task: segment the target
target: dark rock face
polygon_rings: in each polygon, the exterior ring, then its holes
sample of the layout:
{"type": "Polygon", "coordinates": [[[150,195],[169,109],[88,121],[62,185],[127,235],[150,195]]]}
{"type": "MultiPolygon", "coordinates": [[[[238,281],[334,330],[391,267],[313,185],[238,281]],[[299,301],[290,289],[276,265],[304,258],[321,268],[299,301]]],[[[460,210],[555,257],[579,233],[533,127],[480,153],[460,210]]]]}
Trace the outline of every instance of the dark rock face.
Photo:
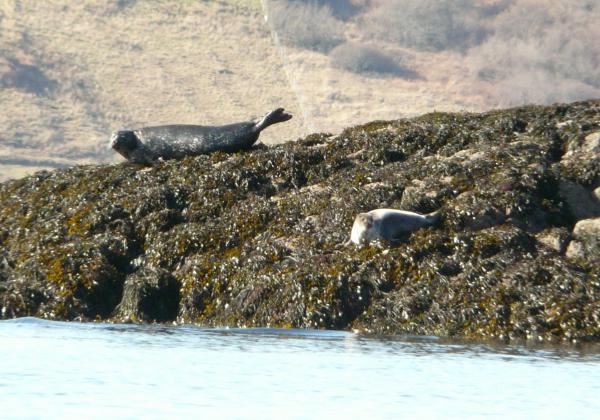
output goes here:
{"type": "Polygon", "coordinates": [[[180,284],[167,270],[147,268],[145,267],[138,270],[126,279],[123,291],[123,297],[116,309],[114,315],[118,320],[127,321],[166,321],[175,319],[178,312],[180,296],[180,284]]]}
{"type": "Polygon", "coordinates": [[[600,129],[600,100],[548,107],[526,107],[480,114],[429,114],[415,119],[373,123],[349,129],[336,137],[317,133],[297,142],[232,154],[219,153],[163,163],[149,169],[131,165],[82,167],[46,172],[0,185],[0,308],[2,318],[30,315],[56,319],[163,321],[193,322],[209,326],[267,326],[354,329],[387,334],[397,333],[560,340],[600,340],[600,264],[597,257],[597,193],[600,182],[600,157],[593,142],[600,129]],[[441,210],[442,220],[438,226],[416,231],[400,243],[366,247],[344,247],[356,214],[382,206],[426,213],[441,210]],[[585,209],[576,205],[585,196],[585,209]]]}

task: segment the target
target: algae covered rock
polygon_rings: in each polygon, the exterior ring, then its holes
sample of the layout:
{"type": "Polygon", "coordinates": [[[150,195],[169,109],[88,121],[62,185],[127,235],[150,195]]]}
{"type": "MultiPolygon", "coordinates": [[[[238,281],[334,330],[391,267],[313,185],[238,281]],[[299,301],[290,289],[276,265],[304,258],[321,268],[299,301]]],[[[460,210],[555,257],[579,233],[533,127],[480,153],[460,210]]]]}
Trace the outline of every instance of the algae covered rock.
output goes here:
{"type": "Polygon", "coordinates": [[[379,121],[347,129],[338,135],[316,134],[292,143],[231,154],[220,153],[160,163],[147,169],[129,164],[79,167],[42,173],[0,185],[0,315],[4,318],[30,315],[44,318],[148,322],[189,322],[209,326],[263,326],[352,329],[382,334],[413,334],[559,341],[600,339],[600,274],[596,230],[600,161],[594,141],[600,128],[600,101],[589,101],[546,107],[532,106],[474,114],[433,113],[412,119],[379,121]],[[398,243],[379,243],[364,247],[345,246],[356,214],[384,207],[427,213],[440,210],[441,223],[412,233],[398,243]]]}
{"type": "Polygon", "coordinates": [[[114,315],[117,319],[127,321],[165,321],[174,319],[178,313],[180,294],[180,284],[168,271],[160,269],[143,268],[138,270],[127,278],[124,284],[122,300],[116,308],[114,315]]]}

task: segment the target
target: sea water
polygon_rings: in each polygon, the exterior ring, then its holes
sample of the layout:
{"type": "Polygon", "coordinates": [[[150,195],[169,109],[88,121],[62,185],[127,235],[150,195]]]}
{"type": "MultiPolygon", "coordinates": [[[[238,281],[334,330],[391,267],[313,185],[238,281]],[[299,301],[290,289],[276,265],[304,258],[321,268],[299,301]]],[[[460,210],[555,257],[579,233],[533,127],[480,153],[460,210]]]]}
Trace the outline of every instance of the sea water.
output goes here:
{"type": "Polygon", "coordinates": [[[129,325],[53,322],[30,318],[0,321],[0,418],[86,418],[196,418],[335,418],[354,419],[435,417],[454,418],[492,417],[531,418],[600,418],[600,353],[596,347],[585,348],[525,346],[455,342],[429,337],[374,338],[347,332],[273,329],[207,329],[190,326],[129,325]]]}

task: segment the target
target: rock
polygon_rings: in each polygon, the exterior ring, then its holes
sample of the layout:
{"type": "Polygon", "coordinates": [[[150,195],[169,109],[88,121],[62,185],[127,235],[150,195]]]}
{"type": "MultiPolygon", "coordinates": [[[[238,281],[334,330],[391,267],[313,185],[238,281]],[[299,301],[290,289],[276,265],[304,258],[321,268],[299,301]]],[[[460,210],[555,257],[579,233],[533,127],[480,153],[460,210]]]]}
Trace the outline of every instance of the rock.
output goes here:
{"type": "Polygon", "coordinates": [[[423,202],[432,197],[427,197],[426,186],[424,182],[420,180],[415,179],[411,181],[411,185],[407,186],[403,191],[402,198],[400,203],[400,207],[405,210],[409,210],[414,211],[418,209],[422,206],[423,202]]]}
{"type": "Polygon", "coordinates": [[[549,248],[559,253],[565,252],[570,236],[569,231],[565,228],[551,228],[542,231],[537,234],[536,235],[537,240],[544,245],[549,248]]]}
{"type": "Polygon", "coordinates": [[[589,134],[586,134],[582,141],[581,138],[574,139],[568,143],[568,149],[563,158],[566,159],[572,159],[583,156],[587,156],[589,157],[600,154],[600,131],[589,134]]]}
{"type": "Polygon", "coordinates": [[[400,209],[404,210],[428,213],[439,208],[440,202],[445,195],[450,195],[450,191],[448,187],[442,184],[443,182],[441,181],[433,183],[431,182],[427,183],[420,180],[414,179],[411,184],[404,189],[400,203],[400,209]]]}
{"type": "Polygon", "coordinates": [[[486,153],[483,151],[479,151],[472,149],[466,149],[458,152],[454,154],[451,158],[456,158],[460,160],[466,160],[470,162],[475,162],[479,160],[483,159],[486,157],[486,153]]]}
{"type": "Polygon", "coordinates": [[[600,131],[587,135],[585,138],[585,140],[582,146],[582,150],[586,153],[593,154],[600,154],[600,131]]]}
{"type": "Polygon", "coordinates": [[[584,245],[580,242],[576,240],[572,240],[568,245],[565,255],[570,258],[584,258],[586,253],[585,250],[584,245]]]}
{"type": "Polygon", "coordinates": [[[179,289],[180,284],[170,273],[163,269],[142,268],[126,278],[124,286],[123,298],[115,310],[115,315],[118,319],[137,322],[144,321],[155,321],[160,322],[176,320],[179,307],[180,293],[179,289]]]}
{"type": "Polygon", "coordinates": [[[587,131],[590,127],[598,127],[597,121],[589,121],[591,122],[579,123],[575,126],[578,130],[570,130],[569,133],[562,137],[566,143],[567,150],[560,161],[561,175],[565,178],[592,190],[600,185],[600,131],[596,131],[591,133],[587,131]]]}
{"type": "Polygon", "coordinates": [[[596,217],[600,216],[600,202],[593,197],[591,193],[584,187],[575,183],[567,181],[561,181],[559,184],[559,192],[561,197],[568,204],[570,212],[571,212],[576,220],[579,220],[596,217]]]}
{"type": "Polygon", "coordinates": [[[507,218],[504,213],[490,204],[486,205],[480,201],[480,198],[473,191],[467,191],[457,196],[455,200],[456,208],[456,213],[452,216],[457,224],[463,228],[475,231],[482,230],[504,223],[507,218]]]}
{"type": "Polygon", "coordinates": [[[556,124],[557,129],[558,128],[562,128],[570,125],[574,123],[573,122],[572,120],[569,120],[565,121],[561,121],[556,124]]]}
{"type": "Polygon", "coordinates": [[[585,255],[594,260],[600,261],[600,218],[593,219],[580,220],[575,226],[573,232],[574,241],[569,245],[569,249],[567,255],[571,257],[576,256],[580,257],[585,255]]]}

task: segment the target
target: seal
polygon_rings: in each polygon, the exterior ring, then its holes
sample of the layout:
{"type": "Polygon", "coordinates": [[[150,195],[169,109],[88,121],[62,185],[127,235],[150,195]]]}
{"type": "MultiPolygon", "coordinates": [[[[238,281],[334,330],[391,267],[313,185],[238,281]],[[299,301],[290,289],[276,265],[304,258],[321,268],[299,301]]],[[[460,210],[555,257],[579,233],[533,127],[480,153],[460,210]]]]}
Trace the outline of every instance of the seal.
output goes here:
{"type": "Polygon", "coordinates": [[[271,125],[289,120],[293,117],[282,108],[278,108],[258,120],[219,126],[179,125],[171,125],[146,127],[135,130],[124,130],[113,133],[110,139],[109,146],[132,163],[151,164],[161,159],[178,159],[188,156],[211,153],[217,151],[234,152],[251,148],[257,140],[261,131],[271,125]]]}
{"type": "Polygon", "coordinates": [[[389,241],[400,238],[403,235],[421,228],[435,225],[440,219],[439,212],[435,212],[425,215],[408,211],[383,208],[385,209],[377,209],[364,213],[359,213],[355,218],[352,229],[350,239],[347,243],[359,244],[376,240],[385,240],[389,241]]]}

